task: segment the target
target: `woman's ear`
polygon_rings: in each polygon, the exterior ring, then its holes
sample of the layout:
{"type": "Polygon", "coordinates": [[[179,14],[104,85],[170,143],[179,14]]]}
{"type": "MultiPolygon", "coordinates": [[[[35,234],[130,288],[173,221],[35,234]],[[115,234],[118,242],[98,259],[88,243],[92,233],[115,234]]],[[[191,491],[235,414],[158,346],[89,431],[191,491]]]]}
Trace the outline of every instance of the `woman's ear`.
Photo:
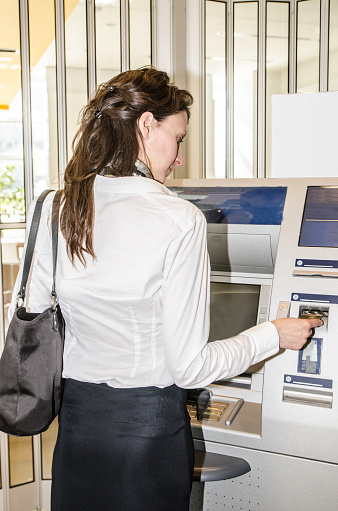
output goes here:
{"type": "Polygon", "coordinates": [[[151,125],[152,125],[154,121],[154,117],[152,113],[147,111],[142,114],[138,120],[138,127],[141,134],[144,139],[148,139],[150,134],[151,129],[151,125]]]}

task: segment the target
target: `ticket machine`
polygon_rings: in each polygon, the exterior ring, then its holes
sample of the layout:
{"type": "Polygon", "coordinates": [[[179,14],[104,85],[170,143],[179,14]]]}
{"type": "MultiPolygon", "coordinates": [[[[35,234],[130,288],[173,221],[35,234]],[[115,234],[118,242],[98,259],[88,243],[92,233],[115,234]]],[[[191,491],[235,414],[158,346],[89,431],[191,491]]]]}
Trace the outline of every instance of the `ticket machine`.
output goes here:
{"type": "Polygon", "coordinates": [[[285,317],[307,317],[320,314],[325,324],[315,330],[305,347],[299,351],[282,350],[269,360],[251,367],[243,374],[233,379],[214,382],[207,388],[213,393],[208,407],[200,420],[192,413],[192,428],[196,449],[244,458],[249,462],[252,471],[236,479],[206,483],[204,488],[194,483],[191,502],[191,511],[220,511],[226,509],[253,511],[284,511],[292,509],[299,511],[335,511],[338,506],[338,406],[337,400],[338,326],[338,178],[239,180],[193,180],[171,181],[170,186],[181,197],[192,202],[204,212],[208,223],[208,246],[211,264],[211,327],[209,341],[229,337],[259,322],[285,317]]]}

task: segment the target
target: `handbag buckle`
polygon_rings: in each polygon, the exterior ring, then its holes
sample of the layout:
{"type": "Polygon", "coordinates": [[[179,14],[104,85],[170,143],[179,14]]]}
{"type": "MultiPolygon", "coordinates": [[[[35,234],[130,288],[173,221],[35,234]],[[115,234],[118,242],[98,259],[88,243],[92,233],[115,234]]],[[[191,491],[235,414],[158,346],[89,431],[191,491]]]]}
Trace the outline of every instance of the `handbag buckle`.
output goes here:
{"type": "Polygon", "coordinates": [[[52,311],[56,311],[57,305],[58,305],[58,301],[56,293],[52,292],[51,295],[51,305],[52,311]]]}
{"type": "Polygon", "coordinates": [[[57,332],[59,329],[58,319],[57,315],[57,311],[58,301],[56,293],[53,291],[51,294],[51,306],[52,312],[51,316],[52,320],[52,329],[57,332]]]}
{"type": "Polygon", "coordinates": [[[17,295],[16,300],[16,306],[17,308],[23,306],[24,302],[24,298],[21,292],[20,291],[17,295]]]}

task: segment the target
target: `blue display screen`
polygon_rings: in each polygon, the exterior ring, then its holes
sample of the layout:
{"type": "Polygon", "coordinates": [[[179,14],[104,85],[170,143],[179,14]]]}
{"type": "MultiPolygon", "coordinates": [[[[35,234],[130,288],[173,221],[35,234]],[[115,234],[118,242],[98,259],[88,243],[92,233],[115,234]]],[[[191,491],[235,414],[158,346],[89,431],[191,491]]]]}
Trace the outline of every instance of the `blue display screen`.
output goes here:
{"type": "Polygon", "coordinates": [[[272,225],[280,225],[283,217],[283,212],[287,189],[286,187],[170,187],[178,196],[195,204],[204,214],[208,223],[241,224],[272,225]]]}
{"type": "Polygon", "coordinates": [[[299,246],[310,247],[338,247],[338,187],[332,186],[315,187],[308,187],[304,210],[299,242],[299,246]]]}

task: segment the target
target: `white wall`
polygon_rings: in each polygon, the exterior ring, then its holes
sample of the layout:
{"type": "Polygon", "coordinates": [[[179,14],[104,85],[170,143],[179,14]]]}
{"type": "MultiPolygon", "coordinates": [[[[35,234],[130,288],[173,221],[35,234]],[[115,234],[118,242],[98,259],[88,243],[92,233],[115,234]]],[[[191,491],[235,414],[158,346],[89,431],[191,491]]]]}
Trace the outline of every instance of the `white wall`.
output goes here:
{"type": "Polygon", "coordinates": [[[338,175],[338,149],[337,145],[338,135],[338,92],[321,92],[319,93],[308,93],[277,95],[272,97],[272,162],[271,177],[329,177],[338,175]]]}

